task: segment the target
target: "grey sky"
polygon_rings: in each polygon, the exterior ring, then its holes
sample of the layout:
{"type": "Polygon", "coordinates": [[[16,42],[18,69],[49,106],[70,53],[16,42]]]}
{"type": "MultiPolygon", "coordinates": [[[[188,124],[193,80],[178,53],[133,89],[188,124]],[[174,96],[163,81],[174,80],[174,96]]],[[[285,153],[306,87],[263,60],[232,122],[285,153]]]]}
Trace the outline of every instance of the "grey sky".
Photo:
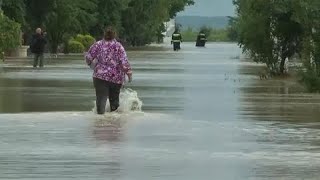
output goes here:
{"type": "Polygon", "coordinates": [[[232,3],[232,0],[193,0],[195,1],[195,5],[193,6],[187,7],[185,11],[180,13],[179,15],[183,15],[200,16],[230,16],[234,15],[234,7],[232,3]]]}

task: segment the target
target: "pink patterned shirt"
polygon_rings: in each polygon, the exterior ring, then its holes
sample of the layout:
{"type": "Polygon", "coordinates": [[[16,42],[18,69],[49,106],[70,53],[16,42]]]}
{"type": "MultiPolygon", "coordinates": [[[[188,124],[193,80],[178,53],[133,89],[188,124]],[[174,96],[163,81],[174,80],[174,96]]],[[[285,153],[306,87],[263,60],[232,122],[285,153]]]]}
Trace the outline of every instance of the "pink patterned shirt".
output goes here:
{"type": "Polygon", "coordinates": [[[131,73],[131,67],[129,62],[124,48],[118,41],[114,40],[108,41],[104,40],[100,40],[91,46],[91,47],[85,56],[86,61],[89,66],[95,59],[96,65],[94,68],[93,77],[117,84],[123,84],[127,73],[131,73]]]}

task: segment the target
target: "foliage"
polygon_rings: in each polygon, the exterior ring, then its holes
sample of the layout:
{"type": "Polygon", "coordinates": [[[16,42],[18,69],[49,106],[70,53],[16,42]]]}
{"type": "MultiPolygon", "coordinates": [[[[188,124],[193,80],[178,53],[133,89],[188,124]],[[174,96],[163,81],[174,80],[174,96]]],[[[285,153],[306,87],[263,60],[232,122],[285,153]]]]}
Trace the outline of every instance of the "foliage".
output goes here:
{"type": "Polygon", "coordinates": [[[200,29],[200,32],[205,34],[207,37],[208,39],[210,37],[211,33],[211,32],[213,29],[206,26],[202,26],[200,29]]]}
{"type": "Polygon", "coordinates": [[[126,40],[130,42],[131,45],[135,46],[139,46],[147,44],[152,42],[157,33],[160,24],[164,22],[164,20],[169,18],[165,7],[168,5],[167,1],[142,0],[141,0],[132,1],[128,4],[128,8],[124,11],[122,20],[125,31],[122,35],[126,40]]]}
{"type": "Polygon", "coordinates": [[[320,31],[320,1],[316,0],[286,0],[278,1],[234,0],[237,10],[238,16],[235,25],[237,31],[239,45],[257,62],[261,62],[266,63],[270,70],[281,74],[284,73],[285,60],[289,59],[295,55],[299,55],[303,63],[304,70],[300,73],[302,82],[306,85],[307,89],[312,92],[320,92],[320,31]]]}
{"type": "Polygon", "coordinates": [[[161,24],[166,21],[176,16],[177,12],[183,10],[185,6],[192,5],[194,1],[190,0],[164,0],[160,1],[154,0],[135,0],[129,2],[128,7],[123,13],[122,16],[123,27],[124,31],[121,35],[124,39],[128,41],[132,46],[139,46],[147,44],[153,41],[155,37],[159,34],[159,26],[161,29],[161,24]]]}
{"type": "Polygon", "coordinates": [[[172,18],[176,17],[177,13],[183,11],[185,7],[186,6],[190,6],[195,4],[196,3],[192,0],[170,0],[168,2],[170,3],[168,4],[169,10],[169,17],[172,18]]]}
{"type": "Polygon", "coordinates": [[[195,42],[197,38],[198,32],[193,30],[192,28],[188,28],[188,29],[181,31],[181,34],[184,42],[188,42],[192,41],[190,42],[195,42]]]}
{"type": "MultiPolygon", "coordinates": [[[[205,29],[205,34],[206,32],[208,42],[232,42],[232,40],[228,37],[228,33],[227,29],[216,29],[210,28],[206,30],[205,29]]],[[[199,33],[199,31],[197,30],[191,29],[193,28],[189,28],[181,32],[182,36],[184,41],[195,42],[199,33]]]]}
{"type": "Polygon", "coordinates": [[[303,71],[300,71],[300,83],[302,83],[306,87],[309,92],[319,93],[320,91],[320,78],[319,74],[313,67],[309,66],[303,71]]]}
{"type": "Polygon", "coordinates": [[[83,44],[82,43],[75,40],[70,40],[68,43],[68,49],[69,53],[83,53],[85,50],[85,48],[83,44]]]}
{"type": "Polygon", "coordinates": [[[125,41],[134,46],[147,44],[157,39],[161,39],[161,32],[164,28],[160,25],[171,18],[175,17],[178,12],[182,11],[185,7],[194,3],[193,0],[107,0],[43,0],[1,0],[6,15],[22,24],[22,30],[27,37],[24,37],[30,41],[31,37],[36,28],[40,27],[47,32],[47,36],[51,53],[56,53],[59,46],[64,43],[67,44],[69,39],[77,34],[92,34],[96,39],[101,38],[104,30],[108,26],[114,26],[116,29],[120,38],[125,41]]]}
{"type": "MultiPolygon", "coordinates": [[[[88,12],[83,8],[85,4],[90,7],[90,1],[81,0],[82,2],[78,0],[56,0],[54,5],[51,11],[47,16],[46,21],[43,23],[48,31],[48,38],[50,42],[51,46],[51,52],[56,53],[59,44],[63,42],[64,35],[68,34],[72,34],[78,32],[85,32],[89,25],[85,22],[81,22],[86,20],[91,23],[90,19],[94,19],[93,15],[88,12]]],[[[91,6],[94,8],[94,5],[91,6]]]]}
{"type": "Polygon", "coordinates": [[[3,0],[2,9],[5,15],[11,19],[12,20],[18,23],[23,26],[26,25],[25,19],[26,9],[25,5],[24,0],[3,0]]]}
{"type": "Polygon", "coordinates": [[[97,38],[101,38],[102,35],[104,31],[107,26],[112,26],[121,34],[123,33],[122,22],[122,14],[125,9],[127,9],[129,1],[131,0],[107,0],[109,1],[103,0],[97,0],[97,9],[96,7],[97,13],[97,21],[95,25],[90,28],[90,33],[94,35],[97,38]]]}
{"type": "Polygon", "coordinates": [[[163,38],[166,36],[162,33],[166,32],[165,26],[164,23],[160,23],[162,24],[158,27],[156,34],[157,39],[157,43],[162,43],[163,42],[163,38]]]}
{"type": "Polygon", "coordinates": [[[13,49],[19,46],[21,41],[20,36],[20,24],[17,23],[10,19],[1,12],[1,9],[0,11],[0,25],[1,23],[0,30],[0,56],[3,56],[3,52],[13,49]]]}
{"type": "Polygon", "coordinates": [[[238,39],[238,28],[237,30],[238,23],[237,25],[238,21],[238,18],[234,17],[228,17],[229,19],[228,27],[227,28],[228,34],[228,38],[232,41],[236,42],[238,39]]]}
{"type": "Polygon", "coordinates": [[[89,49],[91,45],[95,43],[95,38],[94,38],[90,35],[85,35],[79,34],[73,39],[76,41],[80,42],[85,48],[85,50],[88,50],[89,49]]]}
{"type": "Polygon", "coordinates": [[[293,20],[294,14],[295,12],[293,8],[295,1],[288,0],[278,1],[235,0],[234,2],[237,7],[238,20],[237,24],[239,39],[238,37],[239,44],[245,52],[249,54],[254,61],[265,63],[273,74],[283,74],[284,72],[285,60],[290,58],[294,55],[301,52],[301,39],[303,32],[300,24],[293,20]]]}

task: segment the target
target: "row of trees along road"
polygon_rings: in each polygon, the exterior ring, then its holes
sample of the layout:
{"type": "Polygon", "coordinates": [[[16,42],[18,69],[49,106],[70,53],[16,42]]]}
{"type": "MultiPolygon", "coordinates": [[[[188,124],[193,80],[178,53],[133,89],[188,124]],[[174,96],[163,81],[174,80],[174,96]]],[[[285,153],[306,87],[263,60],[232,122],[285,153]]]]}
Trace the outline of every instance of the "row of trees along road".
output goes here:
{"type": "Polygon", "coordinates": [[[301,78],[307,86],[310,91],[320,91],[320,0],[233,0],[236,7],[237,16],[233,24],[238,33],[238,43],[249,56],[255,61],[265,63],[270,71],[271,75],[280,75],[285,73],[285,65],[286,59],[291,59],[297,56],[304,66],[301,78]]]}
{"type": "Polygon", "coordinates": [[[47,32],[47,36],[50,43],[50,52],[56,53],[59,45],[67,42],[69,38],[79,34],[92,34],[95,38],[100,39],[103,33],[104,28],[110,25],[115,27],[119,33],[119,38],[133,46],[139,46],[147,44],[159,38],[162,34],[158,32],[164,30],[163,22],[164,22],[176,16],[178,12],[183,11],[185,7],[194,4],[193,0],[0,0],[0,6],[5,16],[20,24],[24,37],[24,43],[27,44],[29,39],[35,28],[41,27],[47,32]]]}

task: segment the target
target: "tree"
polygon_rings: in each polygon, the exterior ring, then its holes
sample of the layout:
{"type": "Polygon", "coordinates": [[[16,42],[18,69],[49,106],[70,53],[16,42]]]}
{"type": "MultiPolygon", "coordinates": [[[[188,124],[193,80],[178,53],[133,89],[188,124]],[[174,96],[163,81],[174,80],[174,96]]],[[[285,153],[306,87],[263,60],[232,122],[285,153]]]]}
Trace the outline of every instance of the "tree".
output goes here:
{"type": "Polygon", "coordinates": [[[255,61],[266,63],[271,70],[278,73],[283,74],[285,62],[296,54],[300,57],[304,65],[304,69],[301,74],[302,81],[311,92],[320,92],[320,1],[316,0],[289,0],[273,1],[235,0],[234,2],[237,8],[237,29],[239,36],[238,40],[240,45],[255,61]]]}
{"type": "Polygon", "coordinates": [[[294,10],[293,11],[294,1],[289,0],[277,1],[265,1],[261,0],[257,1],[253,0],[236,0],[234,2],[237,7],[238,21],[237,21],[239,36],[238,42],[245,52],[247,52],[254,61],[266,63],[272,74],[283,74],[285,71],[285,63],[286,59],[290,59],[294,55],[301,52],[301,38],[303,33],[301,24],[298,23],[293,20],[294,10]]]}
{"type": "Polygon", "coordinates": [[[121,35],[123,31],[122,24],[122,13],[128,6],[128,2],[129,4],[130,0],[107,0],[109,1],[103,0],[97,0],[97,20],[95,25],[91,27],[90,33],[91,32],[96,38],[100,38],[104,31],[107,26],[113,26],[121,35]]]}
{"type": "Polygon", "coordinates": [[[122,20],[124,31],[122,35],[126,40],[130,42],[131,45],[135,46],[139,46],[147,44],[153,41],[157,34],[158,29],[160,24],[164,22],[165,19],[168,19],[168,13],[167,9],[168,3],[167,1],[149,0],[135,0],[128,3],[128,8],[124,11],[122,16],[122,20]]]}
{"type": "Polygon", "coordinates": [[[163,39],[165,36],[166,35],[162,34],[166,32],[166,29],[164,23],[160,23],[162,24],[158,27],[156,37],[157,35],[157,43],[162,43],[163,41],[163,39]]]}
{"type": "Polygon", "coordinates": [[[184,10],[186,6],[190,6],[195,4],[194,0],[169,0],[169,17],[172,18],[176,17],[177,13],[182,11],[184,10]]]}
{"type": "Polygon", "coordinates": [[[236,42],[238,39],[238,31],[237,27],[238,19],[237,17],[228,17],[229,19],[227,30],[228,33],[227,34],[229,40],[233,42],[236,42]]]}
{"type": "Polygon", "coordinates": [[[7,17],[23,26],[26,24],[25,19],[25,5],[24,0],[2,0],[2,5],[1,10],[2,8],[3,12],[7,17]]]}
{"type": "Polygon", "coordinates": [[[163,31],[163,23],[169,19],[175,17],[178,12],[182,11],[185,7],[194,3],[193,0],[107,0],[45,0],[0,0],[0,2],[7,16],[22,24],[22,31],[26,34],[25,41],[29,40],[35,29],[39,27],[47,31],[47,37],[49,41],[50,51],[56,53],[59,45],[62,43],[67,43],[69,38],[79,33],[84,34],[91,33],[97,38],[101,37],[105,27],[110,25],[115,27],[119,33],[120,38],[126,40],[132,45],[145,45],[157,39],[161,38],[161,31],[163,31]]]}
{"type": "Polygon", "coordinates": [[[49,41],[50,47],[50,51],[56,54],[59,44],[65,42],[72,36],[79,33],[84,33],[88,32],[89,28],[96,23],[96,14],[94,13],[96,8],[96,0],[50,0],[46,1],[38,0],[27,0],[27,19],[30,25],[32,32],[35,28],[39,27],[43,27],[47,32],[47,37],[49,41]]]}
{"type": "Polygon", "coordinates": [[[185,6],[193,4],[193,0],[161,0],[163,1],[155,0],[135,0],[129,2],[128,7],[122,14],[122,21],[124,32],[120,35],[124,38],[133,46],[139,46],[147,44],[155,40],[155,39],[159,33],[159,27],[161,30],[161,24],[176,16],[177,12],[182,11],[185,6]]]}
{"type": "Polygon", "coordinates": [[[19,46],[21,41],[20,40],[20,24],[17,23],[5,16],[1,10],[0,11],[0,25],[1,23],[0,30],[0,58],[4,59],[4,52],[15,48],[19,46]]]}
{"type": "Polygon", "coordinates": [[[303,61],[304,67],[305,70],[301,72],[301,81],[307,88],[311,92],[320,92],[320,33],[319,31],[320,27],[320,2],[316,0],[302,0],[294,4],[295,12],[294,17],[295,21],[302,25],[303,29],[303,36],[302,45],[303,49],[301,57],[303,61]]]}
{"type": "MultiPolygon", "coordinates": [[[[49,13],[51,12],[54,5],[54,0],[45,0],[47,1],[39,0],[25,0],[26,11],[26,15],[25,20],[26,18],[27,25],[26,29],[23,31],[29,35],[33,33],[36,28],[40,27],[44,28],[44,24],[49,13]]],[[[30,36],[29,39],[30,41],[30,36]]]]}

